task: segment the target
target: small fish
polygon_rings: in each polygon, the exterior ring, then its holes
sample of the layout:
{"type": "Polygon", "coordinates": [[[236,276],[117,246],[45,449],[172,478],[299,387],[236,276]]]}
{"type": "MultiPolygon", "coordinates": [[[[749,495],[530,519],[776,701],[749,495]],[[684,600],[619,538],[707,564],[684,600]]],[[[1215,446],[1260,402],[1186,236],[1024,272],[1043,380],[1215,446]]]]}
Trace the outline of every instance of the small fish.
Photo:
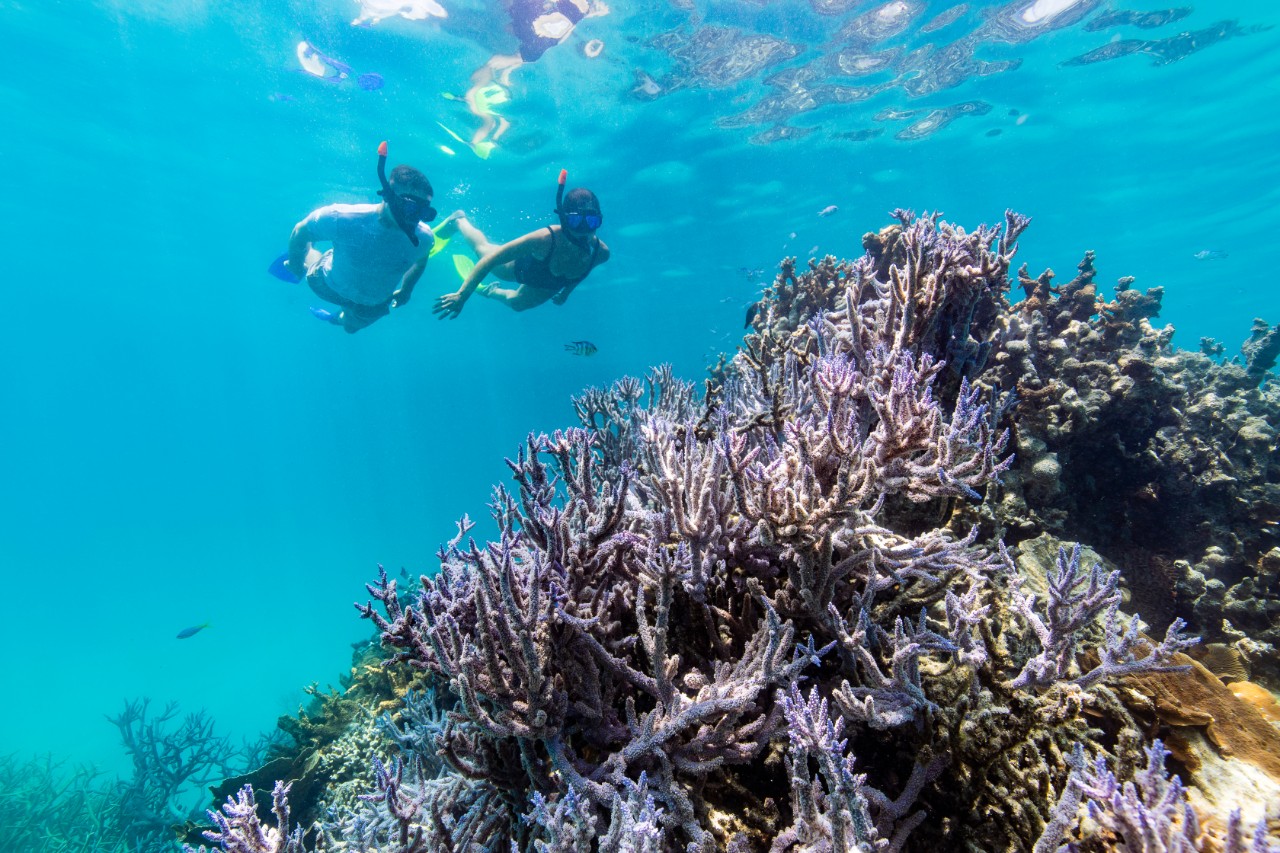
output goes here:
{"type": "Polygon", "coordinates": [[[565,344],[564,349],[572,354],[582,356],[593,356],[598,350],[597,346],[592,342],[585,340],[581,340],[565,344]]]}
{"type": "Polygon", "coordinates": [[[752,327],[754,319],[757,317],[760,307],[759,303],[753,303],[747,308],[744,326],[744,328],[748,328],[752,327]]]}
{"type": "Polygon", "coordinates": [[[1228,254],[1224,251],[1207,249],[1194,253],[1193,257],[1198,260],[1218,260],[1227,258],[1228,254]]]}
{"type": "Polygon", "coordinates": [[[998,136],[1002,134],[1002,129],[998,128],[992,128],[987,131],[985,135],[988,137],[994,137],[998,136]]]}
{"type": "Polygon", "coordinates": [[[186,639],[193,636],[205,628],[210,627],[210,623],[204,623],[202,624],[186,628],[179,632],[176,636],[177,639],[186,639]]]}
{"type": "Polygon", "coordinates": [[[838,212],[838,207],[835,205],[828,205],[818,212],[818,217],[828,217],[838,212]]]}

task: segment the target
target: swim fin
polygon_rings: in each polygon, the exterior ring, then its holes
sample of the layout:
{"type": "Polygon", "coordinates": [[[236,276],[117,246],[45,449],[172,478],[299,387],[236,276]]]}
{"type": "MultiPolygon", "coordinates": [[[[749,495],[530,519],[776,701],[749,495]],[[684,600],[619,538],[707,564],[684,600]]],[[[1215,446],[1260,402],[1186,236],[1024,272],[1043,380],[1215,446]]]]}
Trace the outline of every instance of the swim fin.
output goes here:
{"type": "Polygon", "coordinates": [[[302,280],[288,269],[286,265],[288,258],[288,254],[286,253],[281,255],[272,262],[267,269],[271,275],[283,281],[290,283],[298,283],[302,280]]]}
{"type": "Polygon", "coordinates": [[[455,254],[452,259],[455,269],[460,277],[465,281],[474,269],[475,263],[470,257],[460,254],[455,254]]]}
{"type": "Polygon", "coordinates": [[[488,141],[473,143],[465,139],[460,135],[437,120],[437,125],[455,140],[471,149],[480,159],[488,159],[496,145],[495,143],[488,141]]]}

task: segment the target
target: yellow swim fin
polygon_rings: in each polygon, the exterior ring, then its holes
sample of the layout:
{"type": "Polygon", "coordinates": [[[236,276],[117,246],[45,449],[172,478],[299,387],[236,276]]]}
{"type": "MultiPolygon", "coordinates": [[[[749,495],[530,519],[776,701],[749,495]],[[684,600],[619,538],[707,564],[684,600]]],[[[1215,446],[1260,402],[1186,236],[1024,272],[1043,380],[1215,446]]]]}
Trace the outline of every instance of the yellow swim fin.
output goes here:
{"type": "Polygon", "coordinates": [[[475,263],[471,258],[466,255],[460,254],[454,254],[452,257],[455,269],[460,277],[465,281],[474,269],[475,263]]]}
{"type": "Polygon", "coordinates": [[[495,144],[491,142],[472,143],[442,123],[437,120],[437,125],[455,140],[471,149],[480,159],[488,159],[494,148],[495,144]]]}

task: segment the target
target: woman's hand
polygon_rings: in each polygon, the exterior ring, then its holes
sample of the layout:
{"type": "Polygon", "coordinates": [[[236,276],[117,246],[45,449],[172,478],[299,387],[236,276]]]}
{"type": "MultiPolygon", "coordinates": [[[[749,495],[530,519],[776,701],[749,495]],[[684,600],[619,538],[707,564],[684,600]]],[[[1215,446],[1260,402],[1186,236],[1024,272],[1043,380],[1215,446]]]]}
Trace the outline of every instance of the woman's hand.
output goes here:
{"type": "Polygon", "coordinates": [[[440,296],[436,301],[432,309],[433,313],[437,315],[437,319],[454,319],[459,316],[467,300],[467,296],[460,292],[455,292],[440,296]]]}

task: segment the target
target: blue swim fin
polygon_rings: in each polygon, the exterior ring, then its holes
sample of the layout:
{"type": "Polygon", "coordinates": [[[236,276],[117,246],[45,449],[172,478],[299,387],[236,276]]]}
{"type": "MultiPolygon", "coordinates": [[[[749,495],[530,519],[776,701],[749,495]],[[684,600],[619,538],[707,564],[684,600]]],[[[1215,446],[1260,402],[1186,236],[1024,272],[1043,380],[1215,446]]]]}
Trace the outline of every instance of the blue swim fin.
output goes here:
{"type": "Polygon", "coordinates": [[[285,253],[276,258],[269,266],[267,270],[271,275],[283,281],[290,283],[298,283],[302,280],[286,267],[286,263],[289,254],[285,253]]]}

